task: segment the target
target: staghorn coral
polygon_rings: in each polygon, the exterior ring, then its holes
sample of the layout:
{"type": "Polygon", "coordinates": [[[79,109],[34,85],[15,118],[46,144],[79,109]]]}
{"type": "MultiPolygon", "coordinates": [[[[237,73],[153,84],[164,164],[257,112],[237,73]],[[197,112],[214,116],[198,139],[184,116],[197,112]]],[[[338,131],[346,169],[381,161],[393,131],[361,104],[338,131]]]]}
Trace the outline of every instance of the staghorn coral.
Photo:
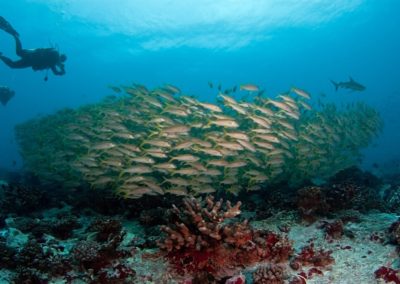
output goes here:
{"type": "Polygon", "coordinates": [[[252,101],[238,102],[226,95],[221,96],[223,100],[216,105],[202,102],[192,97],[181,94],[179,89],[168,85],[151,90],[142,85],[122,86],[125,95],[113,101],[107,101],[73,110],[63,110],[54,115],[30,121],[17,127],[16,132],[26,167],[47,184],[55,183],[67,188],[88,187],[111,190],[126,198],[139,198],[144,195],[161,195],[167,193],[178,195],[197,195],[221,190],[237,194],[243,189],[259,190],[266,184],[272,184],[284,179],[291,183],[298,184],[315,177],[328,177],[341,170],[357,163],[360,154],[359,149],[366,146],[382,127],[381,119],[375,110],[361,103],[352,105],[341,111],[333,105],[324,105],[319,109],[312,110],[305,100],[293,91],[273,99],[260,96],[252,101]]]}
{"type": "MultiPolygon", "coordinates": [[[[224,236],[227,242],[236,245],[242,244],[244,235],[248,235],[247,226],[247,222],[241,226],[243,232],[239,231],[233,232],[233,229],[227,227],[223,228],[222,223],[225,219],[232,218],[240,214],[240,201],[233,208],[229,201],[226,203],[227,211],[221,210],[222,200],[214,202],[214,198],[210,196],[206,198],[207,208],[202,208],[200,203],[194,198],[184,200],[185,211],[182,211],[173,205],[173,211],[181,221],[181,223],[176,223],[175,228],[161,225],[161,229],[170,236],[164,242],[159,244],[160,248],[168,251],[179,250],[183,248],[189,248],[199,250],[212,246],[216,241],[220,241],[224,236]],[[190,230],[188,226],[191,226],[190,230]]],[[[239,226],[235,229],[240,229],[239,226]]]]}
{"type": "Polygon", "coordinates": [[[287,261],[292,252],[291,244],[286,237],[280,236],[272,232],[255,230],[250,227],[247,221],[241,222],[227,222],[240,213],[240,202],[233,206],[228,201],[224,207],[222,200],[215,202],[212,197],[207,197],[205,205],[193,198],[184,200],[184,209],[181,210],[174,206],[172,210],[176,215],[177,221],[173,224],[161,228],[168,235],[164,240],[159,242],[160,248],[166,252],[166,256],[177,273],[182,274],[195,274],[201,272],[207,272],[218,278],[232,276],[240,267],[253,264],[259,261],[268,261],[276,263],[287,261]]]}

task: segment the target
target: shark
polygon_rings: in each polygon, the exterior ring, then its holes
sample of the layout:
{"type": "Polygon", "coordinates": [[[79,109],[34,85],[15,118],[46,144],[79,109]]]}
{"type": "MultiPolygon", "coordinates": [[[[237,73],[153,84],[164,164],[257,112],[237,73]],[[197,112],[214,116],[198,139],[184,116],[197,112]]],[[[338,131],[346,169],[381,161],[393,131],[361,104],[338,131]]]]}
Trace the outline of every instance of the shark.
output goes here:
{"type": "Polygon", "coordinates": [[[339,88],[348,89],[354,91],[363,91],[367,88],[361,84],[357,82],[351,77],[349,77],[349,81],[345,82],[336,82],[332,80],[331,81],[334,86],[335,86],[335,90],[338,91],[339,88]]]}

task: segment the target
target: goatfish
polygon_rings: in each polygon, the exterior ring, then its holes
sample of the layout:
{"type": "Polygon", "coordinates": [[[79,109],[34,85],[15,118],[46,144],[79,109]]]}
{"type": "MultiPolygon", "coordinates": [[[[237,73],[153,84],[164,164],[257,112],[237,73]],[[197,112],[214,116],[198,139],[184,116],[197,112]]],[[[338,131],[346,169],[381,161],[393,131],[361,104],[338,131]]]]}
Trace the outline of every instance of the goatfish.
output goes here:
{"type": "Polygon", "coordinates": [[[253,84],[243,84],[241,85],[240,86],[240,90],[243,90],[251,92],[258,92],[260,91],[259,87],[253,84]]]}
{"type": "Polygon", "coordinates": [[[355,81],[354,81],[352,77],[349,77],[349,81],[345,82],[338,82],[338,83],[331,80],[332,84],[335,86],[335,90],[338,91],[339,88],[348,89],[354,91],[363,91],[367,88],[366,87],[355,81]]]}
{"type": "Polygon", "coordinates": [[[301,97],[306,98],[304,99],[309,99],[311,98],[309,94],[305,91],[301,89],[295,87],[294,86],[291,90],[296,94],[301,97]]]}

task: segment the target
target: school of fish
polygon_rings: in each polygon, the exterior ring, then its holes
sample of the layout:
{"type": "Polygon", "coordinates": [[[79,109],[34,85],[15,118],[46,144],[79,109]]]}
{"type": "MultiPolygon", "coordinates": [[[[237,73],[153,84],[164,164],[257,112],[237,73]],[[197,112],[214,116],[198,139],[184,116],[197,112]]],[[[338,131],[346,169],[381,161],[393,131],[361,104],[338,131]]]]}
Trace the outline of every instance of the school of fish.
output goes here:
{"type": "MultiPolygon", "coordinates": [[[[85,106],[75,110],[67,109],[46,117],[32,120],[17,126],[16,133],[26,169],[36,174],[43,183],[56,183],[72,189],[81,186],[89,186],[93,188],[109,189],[126,198],[139,198],[145,195],[162,195],[168,193],[176,195],[198,195],[222,190],[237,195],[241,191],[254,191],[266,188],[270,184],[285,180],[291,183],[298,183],[315,177],[324,178],[358,162],[361,156],[360,149],[367,146],[382,129],[382,121],[378,112],[363,103],[354,104],[339,108],[331,104],[322,104],[312,109],[310,103],[311,95],[303,90],[295,88],[272,99],[263,94],[247,100],[234,98],[232,94],[219,92],[216,104],[202,101],[192,96],[185,95],[175,86],[167,85],[151,90],[139,84],[112,88],[118,96],[93,105],[85,106]]],[[[241,92],[256,92],[260,89],[255,85],[247,84],[240,87],[241,92]]]]}

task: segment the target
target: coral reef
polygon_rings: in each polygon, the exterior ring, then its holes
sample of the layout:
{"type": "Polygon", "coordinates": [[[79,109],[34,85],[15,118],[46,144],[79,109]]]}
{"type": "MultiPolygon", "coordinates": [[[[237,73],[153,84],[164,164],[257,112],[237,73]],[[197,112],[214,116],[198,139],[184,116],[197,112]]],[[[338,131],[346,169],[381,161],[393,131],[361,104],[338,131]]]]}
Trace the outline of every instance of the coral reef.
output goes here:
{"type": "Polygon", "coordinates": [[[88,231],[95,231],[96,233],[96,240],[99,242],[105,242],[115,238],[122,239],[123,232],[122,231],[122,226],[119,220],[108,218],[101,218],[103,219],[98,219],[92,222],[88,229],[88,231]]]}
{"type": "Polygon", "coordinates": [[[314,247],[314,243],[310,243],[309,245],[302,248],[301,252],[292,259],[290,264],[293,269],[296,270],[300,269],[303,266],[324,267],[334,263],[334,259],[331,255],[332,251],[324,251],[322,248],[316,251],[314,247]]]}
{"type": "Polygon", "coordinates": [[[173,211],[176,215],[176,222],[161,229],[168,235],[164,240],[159,242],[160,248],[164,250],[167,257],[177,273],[182,275],[203,272],[211,273],[217,278],[233,275],[240,267],[249,265],[261,261],[269,261],[275,263],[287,261],[292,252],[291,244],[286,237],[282,237],[272,232],[255,230],[250,227],[247,221],[241,222],[226,222],[240,213],[240,202],[233,206],[227,201],[224,209],[222,200],[216,202],[212,197],[207,197],[204,205],[196,199],[185,199],[183,211],[173,206],[173,211]]]}
{"type": "Polygon", "coordinates": [[[273,264],[268,264],[270,265],[259,266],[253,274],[253,283],[256,284],[282,284],[286,282],[284,282],[288,277],[285,271],[285,267],[281,265],[273,264]]]}
{"type": "Polygon", "coordinates": [[[400,245],[400,218],[399,220],[395,222],[390,226],[389,231],[389,237],[391,241],[395,244],[400,245]]]}
{"type": "Polygon", "coordinates": [[[385,205],[385,207],[389,212],[393,212],[400,213],[400,207],[397,205],[400,204],[400,185],[393,185],[387,184],[387,188],[384,191],[383,197],[383,201],[385,205]]]}
{"type": "Polygon", "coordinates": [[[0,185],[0,203],[1,213],[6,214],[10,213],[23,214],[28,214],[36,210],[39,210],[43,208],[45,204],[49,201],[45,191],[35,187],[32,187],[20,184],[9,184],[5,185],[0,185]]]}
{"type": "Polygon", "coordinates": [[[329,182],[325,193],[327,202],[329,204],[331,211],[336,212],[345,209],[353,209],[361,211],[371,210],[372,208],[379,209],[383,208],[382,198],[379,194],[379,189],[382,183],[382,181],[375,176],[368,172],[365,172],[356,167],[352,167],[340,171],[329,179],[329,182]]]}
{"type": "Polygon", "coordinates": [[[16,251],[16,250],[11,248],[7,246],[4,238],[0,237],[0,269],[3,268],[13,268],[16,266],[14,260],[14,258],[17,252],[16,251]]]}
{"type": "Polygon", "coordinates": [[[323,188],[315,186],[311,186],[309,187],[305,187],[298,190],[297,194],[297,206],[299,213],[301,217],[305,222],[310,223],[314,222],[320,215],[325,215],[329,210],[329,206],[326,201],[326,199],[323,188]]]}
{"type": "MultiPolygon", "coordinates": [[[[66,205],[32,213],[28,216],[9,213],[0,232],[0,268],[10,273],[8,281],[0,274],[0,283],[46,283],[60,282],[71,283],[80,282],[94,284],[101,283],[213,283],[217,284],[236,283],[279,283],[304,284],[311,279],[321,283],[334,276],[332,283],[338,283],[340,278],[337,274],[325,273],[326,269],[335,269],[332,250],[339,267],[343,267],[344,260],[355,251],[363,251],[362,264],[374,262],[373,266],[369,265],[369,278],[380,265],[375,275],[381,281],[397,281],[398,271],[395,262],[397,255],[399,221],[392,215],[381,214],[382,218],[378,223],[375,216],[368,218],[358,211],[330,209],[325,193],[330,184],[320,187],[303,187],[302,204],[305,213],[311,207],[310,219],[326,215],[330,216],[307,226],[300,222],[294,211],[281,211],[293,208],[289,206],[294,199],[280,202],[269,195],[258,193],[250,198],[242,198],[242,193],[231,203],[212,197],[203,199],[187,198],[179,199],[171,195],[163,197],[143,197],[142,201],[126,199],[110,202],[122,206],[127,214],[116,215],[117,210],[109,211],[110,204],[100,202],[88,210],[78,202],[73,207],[66,205]],[[244,216],[259,219],[256,208],[268,207],[267,219],[250,222],[240,217],[244,216]],[[289,235],[299,249],[297,253],[293,253],[292,243],[285,234],[289,235]],[[367,245],[375,246],[373,250],[364,251],[367,245]],[[115,212],[111,215],[98,214],[99,212],[115,212]],[[325,208],[314,200],[325,202],[325,208]],[[373,226],[364,225],[367,219],[373,226]],[[283,236],[270,230],[279,230],[283,236]],[[158,243],[160,250],[154,247],[158,243]],[[320,197],[314,199],[315,193],[320,197]]],[[[282,191],[294,192],[281,183],[282,191]]],[[[288,198],[282,194],[277,194],[275,198],[288,198]]]]}
{"type": "Polygon", "coordinates": [[[391,268],[383,266],[379,267],[374,273],[376,278],[378,279],[382,279],[387,283],[391,283],[400,284],[400,270],[395,270],[391,268]]]}
{"type": "Polygon", "coordinates": [[[329,222],[323,222],[322,226],[321,226],[325,231],[325,238],[329,241],[333,240],[337,240],[341,238],[344,234],[344,225],[342,220],[335,220],[337,221],[329,222]]]}
{"type": "Polygon", "coordinates": [[[143,210],[140,212],[139,221],[142,225],[147,226],[152,226],[162,224],[165,222],[164,217],[164,213],[165,209],[160,207],[156,208],[154,208],[146,210],[143,210]]]}
{"type": "Polygon", "coordinates": [[[356,168],[352,167],[339,172],[326,183],[322,186],[306,186],[298,190],[296,201],[299,214],[303,221],[310,224],[322,217],[344,210],[357,210],[362,212],[373,209],[380,209],[384,208],[383,201],[379,193],[380,180],[367,172],[363,172],[356,168]]]}
{"type": "Polygon", "coordinates": [[[69,238],[73,236],[74,231],[73,230],[81,227],[77,220],[77,216],[65,214],[60,214],[53,218],[49,219],[37,217],[37,218],[22,217],[18,217],[12,218],[12,222],[14,227],[20,230],[25,233],[31,232],[30,233],[37,238],[41,238],[44,234],[48,234],[53,236],[59,239],[64,240],[69,238]]]}

